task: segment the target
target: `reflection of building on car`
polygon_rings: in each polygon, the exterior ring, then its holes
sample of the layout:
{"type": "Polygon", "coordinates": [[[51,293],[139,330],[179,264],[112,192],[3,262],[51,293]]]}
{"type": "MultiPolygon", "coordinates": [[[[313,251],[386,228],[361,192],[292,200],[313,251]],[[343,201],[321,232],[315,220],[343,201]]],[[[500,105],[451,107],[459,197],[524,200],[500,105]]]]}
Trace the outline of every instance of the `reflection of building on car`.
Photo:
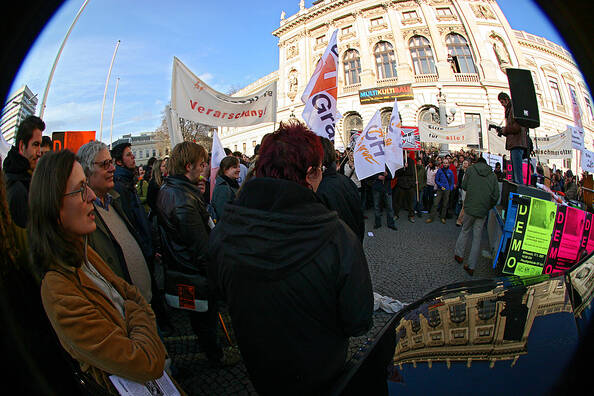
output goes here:
{"type": "Polygon", "coordinates": [[[413,316],[406,315],[396,328],[397,340],[394,362],[402,369],[404,365],[411,364],[415,367],[425,361],[429,367],[438,362],[445,362],[448,368],[454,363],[463,363],[470,367],[473,361],[488,361],[491,368],[497,361],[509,361],[512,368],[521,356],[528,353],[526,346],[535,317],[561,312],[571,312],[571,306],[565,298],[565,287],[562,280],[557,279],[528,287],[523,295],[511,302],[506,296],[507,290],[490,290],[486,292],[454,295],[436,299],[434,303],[425,307],[428,311],[420,312],[412,312],[413,316]],[[526,308],[508,313],[510,304],[519,304],[526,308]]]}

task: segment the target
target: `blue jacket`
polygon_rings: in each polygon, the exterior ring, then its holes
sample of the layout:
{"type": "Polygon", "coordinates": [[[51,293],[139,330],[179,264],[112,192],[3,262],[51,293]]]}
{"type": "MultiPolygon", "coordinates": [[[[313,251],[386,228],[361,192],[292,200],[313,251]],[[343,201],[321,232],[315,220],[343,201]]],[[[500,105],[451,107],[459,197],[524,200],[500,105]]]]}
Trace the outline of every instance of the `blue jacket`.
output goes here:
{"type": "Polygon", "coordinates": [[[435,177],[435,181],[437,188],[441,190],[443,188],[450,191],[454,189],[454,176],[450,168],[444,171],[444,167],[440,167],[437,172],[435,177]]]}

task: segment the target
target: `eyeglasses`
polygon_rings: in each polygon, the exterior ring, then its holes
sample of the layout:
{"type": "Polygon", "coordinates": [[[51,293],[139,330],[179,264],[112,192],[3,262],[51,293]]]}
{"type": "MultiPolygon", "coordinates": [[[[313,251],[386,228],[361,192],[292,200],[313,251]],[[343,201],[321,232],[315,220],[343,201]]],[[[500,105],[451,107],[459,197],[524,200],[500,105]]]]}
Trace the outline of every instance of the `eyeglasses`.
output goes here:
{"type": "Polygon", "coordinates": [[[93,163],[98,165],[104,169],[104,170],[108,170],[113,165],[114,161],[113,159],[108,159],[103,161],[97,162],[93,162],[93,163]]]}
{"type": "Polygon", "coordinates": [[[88,190],[89,188],[87,182],[82,182],[81,188],[78,190],[63,194],[65,195],[63,196],[68,196],[78,194],[76,193],[80,193],[81,197],[83,202],[86,202],[88,197],[88,190]]]}

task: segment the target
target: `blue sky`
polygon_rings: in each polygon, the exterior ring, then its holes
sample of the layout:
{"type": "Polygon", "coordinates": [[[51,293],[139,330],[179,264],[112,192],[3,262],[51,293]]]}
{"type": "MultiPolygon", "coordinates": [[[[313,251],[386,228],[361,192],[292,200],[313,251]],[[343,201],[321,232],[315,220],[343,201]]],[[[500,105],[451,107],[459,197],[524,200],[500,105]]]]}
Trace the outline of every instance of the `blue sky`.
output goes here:
{"type": "MultiPolygon", "coordinates": [[[[45,114],[46,132],[65,130],[99,130],[101,106],[107,73],[117,40],[121,41],[113,68],[107,95],[103,123],[103,141],[109,138],[112,104],[116,78],[120,78],[117,96],[113,130],[114,140],[123,134],[155,130],[160,124],[162,110],[170,99],[172,58],[176,56],[206,82],[221,92],[227,92],[232,88],[240,88],[276,70],[278,66],[278,53],[277,40],[271,33],[279,25],[281,10],[290,16],[299,11],[299,0],[204,1],[200,0],[176,0],[170,1],[142,0],[90,0],[69,38],[57,67],[49,94],[45,114]]],[[[48,24],[30,51],[13,83],[12,91],[26,83],[41,98],[57,51],[83,0],[67,0],[48,24]]],[[[563,45],[562,39],[537,7],[529,0],[498,0],[499,4],[513,28],[527,31],[563,45]]],[[[310,8],[311,0],[304,3],[310,8]]]]}

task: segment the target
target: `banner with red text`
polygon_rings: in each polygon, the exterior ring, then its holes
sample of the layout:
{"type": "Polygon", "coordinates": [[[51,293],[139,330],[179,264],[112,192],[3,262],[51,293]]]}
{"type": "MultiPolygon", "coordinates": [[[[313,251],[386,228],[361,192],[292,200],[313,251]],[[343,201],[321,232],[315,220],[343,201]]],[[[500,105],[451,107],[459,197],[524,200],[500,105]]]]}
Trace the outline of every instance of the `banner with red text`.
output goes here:
{"type": "Polygon", "coordinates": [[[214,90],[189,70],[178,58],[174,57],[172,79],[171,107],[181,118],[212,126],[225,126],[234,127],[254,125],[266,122],[276,122],[277,93],[276,81],[249,96],[241,97],[229,96],[214,90]]]}
{"type": "Polygon", "coordinates": [[[419,121],[419,130],[422,142],[428,143],[451,144],[461,144],[465,145],[474,144],[479,144],[478,135],[477,123],[471,122],[462,125],[452,126],[441,126],[436,124],[419,121]]]}
{"type": "Polygon", "coordinates": [[[318,63],[310,80],[306,87],[301,99],[305,105],[302,116],[309,128],[316,134],[334,141],[336,121],[340,119],[342,115],[338,112],[337,105],[337,65],[338,61],[337,34],[338,30],[335,30],[323,55],[318,63]]]}
{"type": "Polygon", "coordinates": [[[401,120],[399,115],[397,99],[395,98],[389,124],[384,142],[384,148],[386,152],[385,160],[386,164],[392,175],[394,177],[396,171],[404,167],[402,129],[401,120]]]}

